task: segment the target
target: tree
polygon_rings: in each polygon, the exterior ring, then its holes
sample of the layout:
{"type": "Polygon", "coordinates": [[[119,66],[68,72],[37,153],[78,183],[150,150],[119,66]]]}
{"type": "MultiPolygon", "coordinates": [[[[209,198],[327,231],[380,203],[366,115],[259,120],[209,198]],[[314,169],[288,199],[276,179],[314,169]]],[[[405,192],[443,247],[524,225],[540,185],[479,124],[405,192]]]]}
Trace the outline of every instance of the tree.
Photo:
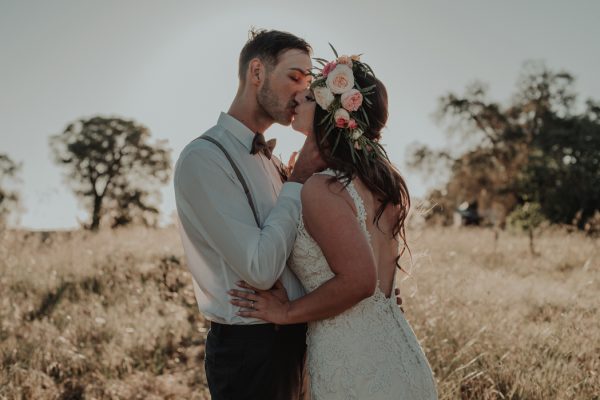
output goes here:
{"type": "Polygon", "coordinates": [[[74,192],[90,210],[91,221],[86,227],[92,230],[97,230],[103,217],[108,220],[112,227],[138,222],[149,225],[154,224],[159,211],[156,204],[160,201],[159,186],[168,183],[171,166],[170,150],[166,146],[166,141],[158,141],[154,144],[149,144],[150,132],[146,127],[130,120],[97,116],[92,118],[79,120],[68,125],[62,133],[51,137],[50,142],[56,161],[66,168],[66,176],[74,192]]]}
{"type": "Polygon", "coordinates": [[[451,93],[441,98],[436,116],[439,124],[446,124],[451,140],[459,136],[460,142],[451,144],[448,149],[433,150],[423,145],[413,149],[408,163],[409,167],[426,171],[438,171],[445,166],[449,169],[450,175],[445,187],[431,194],[437,196],[441,192],[447,196],[446,203],[457,205],[465,201],[478,203],[484,218],[490,223],[503,225],[507,215],[519,205],[531,202],[539,204],[542,213],[549,221],[557,223],[575,223],[581,228],[600,206],[600,104],[588,99],[586,112],[576,114],[576,95],[573,87],[574,79],[568,72],[552,72],[543,63],[528,62],[517,83],[517,91],[508,107],[504,107],[487,99],[487,87],[479,83],[469,86],[462,97],[451,93]]]}
{"type": "Polygon", "coordinates": [[[536,136],[525,168],[519,179],[519,190],[523,197],[539,203],[543,214],[553,223],[573,224],[583,230],[587,222],[600,208],[600,122],[595,111],[596,104],[588,100],[586,111],[580,115],[561,117],[551,115],[546,118],[544,134],[536,136]]]}
{"type": "Polygon", "coordinates": [[[525,202],[525,203],[516,207],[507,217],[508,223],[513,228],[527,232],[529,237],[529,241],[530,253],[533,255],[540,255],[535,251],[534,240],[534,232],[545,220],[542,214],[540,205],[536,203],[525,202]]]}
{"type": "Polygon", "coordinates": [[[17,175],[22,165],[15,163],[7,154],[0,154],[0,227],[4,227],[10,214],[20,210],[20,198],[17,192],[7,187],[7,181],[13,181],[17,180],[17,175]]]}

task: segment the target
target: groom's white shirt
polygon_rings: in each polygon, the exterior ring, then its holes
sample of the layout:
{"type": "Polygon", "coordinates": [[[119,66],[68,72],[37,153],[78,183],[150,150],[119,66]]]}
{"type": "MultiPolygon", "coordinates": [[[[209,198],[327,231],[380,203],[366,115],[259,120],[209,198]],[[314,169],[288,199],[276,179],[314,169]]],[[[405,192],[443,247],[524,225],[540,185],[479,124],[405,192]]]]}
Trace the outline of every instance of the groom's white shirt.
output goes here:
{"type": "Polygon", "coordinates": [[[188,144],[181,153],[175,168],[174,180],[176,203],[180,224],[180,233],[189,268],[192,274],[195,293],[200,311],[210,320],[226,324],[257,324],[265,321],[237,316],[238,307],[229,303],[230,297],[226,291],[236,287],[236,281],[243,280],[258,288],[269,289],[279,277],[292,300],[305,294],[299,281],[285,264],[295,240],[301,209],[300,192],[303,185],[291,182],[282,184],[279,174],[273,163],[260,152],[254,156],[250,154],[254,133],[239,121],[225,113],[221,113],[217,125],[203,134],[218,140],[228,152],[244,176],[255,204],[261,227],[257,226],[242,186],[222,151],[213,144],[205,140],[197,139],[188,144]]]}

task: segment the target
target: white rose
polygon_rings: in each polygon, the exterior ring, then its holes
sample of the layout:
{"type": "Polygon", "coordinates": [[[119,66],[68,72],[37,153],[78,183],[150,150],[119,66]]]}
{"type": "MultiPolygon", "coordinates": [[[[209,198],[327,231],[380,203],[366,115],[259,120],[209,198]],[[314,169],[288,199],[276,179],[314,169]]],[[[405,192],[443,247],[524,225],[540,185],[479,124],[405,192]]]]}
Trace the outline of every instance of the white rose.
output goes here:
{"type": "Polygon", "coordinates": [[[338,64],[333,71],[328,74],[326,81],[327,87],[335,94],[341,94],[346,92],[352,89],[354,85],[354,78],[353,73],[351,68],[344,64],[338,64]]]}
{"type": "Polygon", "coordinates": [[[363,134],[364,133],[362,129],[358,128],[352,131],[352,136],[351,136],[353,140],[358,140],[363,134]]]}
{"type": "Polygon", "coordinates": [[[319,86],[314,88],[313,92],[315,99],[317,103],[322,109],[327,110],[333,101],[335,97],[333,93],[327,87],[319,86]]]}

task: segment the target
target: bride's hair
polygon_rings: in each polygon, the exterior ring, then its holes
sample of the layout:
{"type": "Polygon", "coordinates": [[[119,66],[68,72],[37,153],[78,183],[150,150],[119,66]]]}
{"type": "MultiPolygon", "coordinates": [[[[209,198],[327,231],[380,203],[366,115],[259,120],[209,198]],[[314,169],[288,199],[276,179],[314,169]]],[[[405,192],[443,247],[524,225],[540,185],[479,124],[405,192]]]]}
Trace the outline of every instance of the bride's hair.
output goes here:
{"type": "MultiPolygon", "coordinates": [[[[405,220],[410,207],[410,200],[407,185],[396,167],[391,163],[387,157],[375,157],[367,161],[363,156],[363,152],[353,152],[351,146],[341,145],[335,145],[335,134],[326,135],[326,126],[320,123],[328,112],[317,105],[314,116],[313,127],[319,150],[328,167],[340,172],[342,182],[349,183],[354,177],[358,176],[362,182],[374,195],[381,203],[374,217],[373,222],[379,229],[379,220],[389,203],[396,207],[398,216],[391,235],[396,239],[402,241],[403,248],[396,260],[396,264],[400,268],[399,260],[407,246],[405,231],[405,220]]],[[[373,92],[365,96],[372,104],[368,106],[363,105],[369,121],[368,125],[363,134],[372,141],[378,142],[388,118],[388,98],[386,89],[383,83],[372,75],[368,74],[355,74],[356,82],[363,88],[375,85],[373,92]]],[[[336,178],[332,178],[331,182],[335,182],[336,178]]]]}

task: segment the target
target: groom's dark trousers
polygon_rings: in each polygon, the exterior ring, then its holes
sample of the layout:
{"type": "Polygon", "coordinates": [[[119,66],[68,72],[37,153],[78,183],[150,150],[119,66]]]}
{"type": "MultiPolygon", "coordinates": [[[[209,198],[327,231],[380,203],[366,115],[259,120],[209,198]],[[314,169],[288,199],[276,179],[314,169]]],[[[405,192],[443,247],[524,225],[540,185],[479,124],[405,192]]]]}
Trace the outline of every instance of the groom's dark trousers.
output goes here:
{"type": "Polygon", "coordinates": [[[306,339],[306,324],[288,325],[280,326],[272,324],[244,325],[224,325],[213,322],[207,337],[205,355],[205,369],[212,400],[304,400],[308,398],[305,369],[306,339]]]}

